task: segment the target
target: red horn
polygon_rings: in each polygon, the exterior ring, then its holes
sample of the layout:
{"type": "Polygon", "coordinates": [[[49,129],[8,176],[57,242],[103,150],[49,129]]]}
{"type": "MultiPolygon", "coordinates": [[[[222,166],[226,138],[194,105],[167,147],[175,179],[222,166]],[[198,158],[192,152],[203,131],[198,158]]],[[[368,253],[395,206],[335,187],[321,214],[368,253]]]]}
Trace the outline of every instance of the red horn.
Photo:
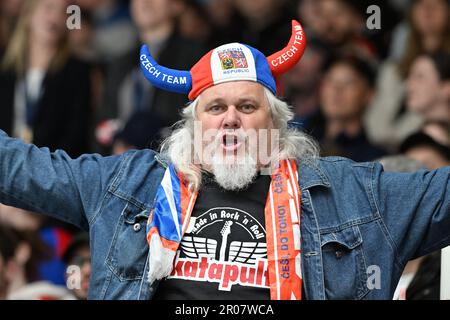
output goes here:
{"type": "Polygon", "coordinates": [[[304,52],[306,45],[306,36],[302,27],[298,21],[292,20],[292,26],[291,37],[287,46],[283,49],[273,54],[267,58],[272,74],[276,77],[290,70],[301,58],[304,52]]]}

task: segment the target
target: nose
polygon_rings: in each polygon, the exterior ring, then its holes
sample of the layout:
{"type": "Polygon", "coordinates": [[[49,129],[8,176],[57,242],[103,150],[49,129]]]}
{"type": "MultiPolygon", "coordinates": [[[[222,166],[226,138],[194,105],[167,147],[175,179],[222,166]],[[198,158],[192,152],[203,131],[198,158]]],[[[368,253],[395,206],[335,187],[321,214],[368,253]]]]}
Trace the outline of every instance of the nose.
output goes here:
{"type": "Polygon", "coordinates": [[[236,106],[229,106],[223,120],[223,128],[226,129],[237,129],[241,127],[241,123],[238,112],[237,111],[235,107],[236,106]]]}

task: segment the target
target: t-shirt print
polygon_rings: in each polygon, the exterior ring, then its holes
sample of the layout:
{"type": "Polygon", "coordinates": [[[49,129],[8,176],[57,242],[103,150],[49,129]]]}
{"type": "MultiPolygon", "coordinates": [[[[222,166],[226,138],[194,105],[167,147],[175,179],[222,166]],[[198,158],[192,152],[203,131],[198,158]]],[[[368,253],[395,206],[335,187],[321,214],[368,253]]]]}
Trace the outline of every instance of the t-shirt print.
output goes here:
{"type": "Polygon", "coordinates": [[[264,299],[270,298],[267,265],[267,253],[266,234],[264,218],[264,210],[270,182],[270,176],[260,176],[245,191],[226,191],[213,181],[205,184],[199,194],[185,234],[180,244],[171,275],[161,282],[155,296],[156,299],[183,299],[188,297],[195,299],[264,299]]]}
{"type": "Polygon", "coordinates": [[[230,291],[233,285],[239,285],[265,288],[269,288],[267,276],[267,246],[265,240],[265,229],[261,223],[249,213],[237,208],[227,207],[217,207],[209,210],[198,217],[191,218],[187,231],[181,243],[181,248],[177,257],[174,270],[169,278],[188,279],[195,281],[205,281],[219,284],[218,289],[224,291],[230,291]]]}

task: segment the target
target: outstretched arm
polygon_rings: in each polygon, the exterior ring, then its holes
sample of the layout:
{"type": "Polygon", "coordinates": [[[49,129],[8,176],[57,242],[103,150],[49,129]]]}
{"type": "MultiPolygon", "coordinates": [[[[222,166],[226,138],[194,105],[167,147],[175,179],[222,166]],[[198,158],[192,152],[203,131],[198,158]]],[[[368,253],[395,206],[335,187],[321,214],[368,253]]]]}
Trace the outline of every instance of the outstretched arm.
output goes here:
{"type": "Polygon", "coordinates": [[[0,203],[36,212],[47,214],[55,218],[75,225],[82,228],[87,229],[90,220],[99,207],[105,195],[107,186],[119,169],[123,156],[104,157],[97,155],[84,155],[76,159],[72,159],[63,151],[50,152],[48,148],[40,148],[9,137],[0,129],[0,203]]]}
{"type": "Polygon", "coordinates": [[[402,262],[406,263],[409,259],[425,255],[450,244],[450,166],[432,171],[421,170],[415,173],[395,173],[378,171],[378,182],[375,186],[375,195],[378,195],[377,204],[386,227],[402,262]]]}

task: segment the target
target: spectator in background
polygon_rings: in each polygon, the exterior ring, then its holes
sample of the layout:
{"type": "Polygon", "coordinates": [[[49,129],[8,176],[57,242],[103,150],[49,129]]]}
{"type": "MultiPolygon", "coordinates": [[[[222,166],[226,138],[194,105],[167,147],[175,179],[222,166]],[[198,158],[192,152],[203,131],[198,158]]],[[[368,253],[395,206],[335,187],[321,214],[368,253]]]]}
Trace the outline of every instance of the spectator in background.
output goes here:
{"type": "Polygon", "coordinates": [[[89,151],[88,142],[88,132],[90,117],[90,86],[89,69],[86,64],[72,57],[69,49],[66,25],[66,9],[69,1],[63,0],[26,0],[15,30],[5,54],[0,75],[0,95],[2,99],[2,107],[0,121],[0,128],[6,132],[42,147],[48,147],[52,150],[63,149],[73,158],[89,151]]]}
{"type": "Polygon", "coordinates": [[[180,12],[179,19],[179,25],[178,23],[180,34],[186,38],[202,44],[208,47],[212,46],[211,42],[211,38],[213,35],[212,26],[208,14],[206,6],[197,0],[179,0],[183,8],[180,12]]]}
{"type": "Polygon", "coordinates": [[[408,73],[414,60],[420,55],[424,53],[432,53],[441,51],[450,52],[450,22],[449,18],[450,8],[450,3],[446,0],[414,0],[412,2],[409,19],[409,30],[405,50],[401,56],[401,61],[399,66],[401,75],[405,77],[408,73]]]}
{"type": "Polygon", "coordinates": [[[36,279],[45,280],[57,285],[65,285],[64,277],[65,267],[62,257],[64,252],[72,239],[72,234],[76,231],[74,227],[50,218],[44,217],[28,211],[0,204],[0,224],[9,226],[21,233],[30,234],[35,238],[33,242],[39,243],[38,248],[45,247],[45,254],[36,266],[36,279]]]}
{"type": "Polygon", "coordinates": [[[212,37],[210,37],[208,48],[212,48],[222,45],[220,44],[236,41],[239,37],[242,21],[241,17],[238,16],[236,8],[234,5],[234,0],[211,0],[202,2],[212,28],[212,37]]]}
{"type": "MultiPolygon", "coordinates": [[[[394,300],[439,300],[440,296],[441,251],[438,251],[431,254],[409,261],[405,267],[393,297],[394,300]]],[[[408,157],[404,155],[396,155],[382,158],[378,161],[383,165],[384,170],[388,172],[415,172],[421,169],[426,169],[425,165],[421,162],[408,157]]]]}
{"type": "Polygon", "coordinates": [[[21,6],[22,6],[23,0],[11,0],[7,1],[1,1],[0,4],[0,59],[4,51],[12,33],[15,27],[20,10],[21,6]]]}
{"type": "Polygon", "coordinates": [[[327,46],[330,52],[337,55],[348,54],[355,55],[361,58],[373,61],[386,58],[390,42],[392,29],[398,21],[398,14],[389,1],[379,0],[297,0],[297,14],[302,22],[306,25],[306,32],[309,39],[314,39],[321,42],[327,46]],[[367,24],[371,11],[367,12],[367,9],[374,5],[379,8],[381,13],[375,20],[380,22],[382,28],[375,28],[367,24]]]}
{"type": "Polygon", "coordinates": [[[433,170],[446,166],[450,165],[450,147],[441,144],[429,136],[422,132],[418,132],[410,136],[401,144],[400,148],[400,152],[415,160],[419,161],[423,163],[429,168],[433,170]]]}
{"type": "Polygon", "coordinates": [[[426,54],[418,56],[413,62],[407,81],[406,96],[407,94],[406,104],[409,110],[418,114],[426,121],[439,121],[450,127],[450,53],[443,53],[438,52],[433,54],[426,54]]]}
{"type": "Polygon", "coordinates": [[[359,10],[364,19],[364,25],[361,33],[363,38],[366,38],[375,48],[379,61],[385,60],[389,56],[391,43],[392,43],[393,31],[396,26],[401,22],[404,16],[403,9],[396,5],[394,0],[364,0],[362,1],[353,1],[351,2],[359,4],[359,10]],[[380,26],[376,26],[371,23],[380,21],[380,26]],[[373,11],[377,6],[380,11],[373,11]],[[369,7],[371,10],[367,11],[369,7]]]}
{"type": "Polygon", "coordinates": [[[370,64],[356,57],[347,56],[338,58],[329,64],[323,80],[320,95],[321,114],[317,115],[315,119],[311,120],[311,124],[307,131],[311,133],[319,142],[325,155],[335,155],[344,156],[359,162],[373,160],[385,154],[384,150],[370,143],[366,136],[362,121],[364,113],[373,96],[373,84],[375,73],[370,64]]]}
{"type": "Polygon", "coordinates": [[[299,0],[297,3],[297,15],[304,26],[308,38],[320,38],[321,35],[325,34],[327,26],[327,22],[325,20],[322,15],[321,6],[321,1],[315,0],[299,0]]]}
{"type": "Polygon", "coordinates": [[[294,108],[294,121],[298,123],[304,128],[309,126],[310,119],[318,112],[319,98],[319,90],[322,79],[324,73],[324,69],[329,60],[329,54],[325,46],[313,40],[309,42],[301,61],[291,70],[279,79],[286,99],[294,108]]]}
{"type": "MultiPolygon", "coordinates": [[[[94,48],[94,35],[95,29],[93,23],[92,15],[90,11],[81,9],[80,28],[76,29],[70,30],[69,35],[69,44],[72,52],[75,56],[81,60],[97,63],[99,63],[97,54],[94,48]]],[[[105,61],[103,59],[102,63],[105,61]]]]}
{"type": "MultiPolygon", "coordinates": [[[[91,50],[95,60],[101,63],[109,63],[114,60],[125,54],[134,47],[137,40],[137,32],[131,20],[128,3],[130,1],[122,0],[76,0],[71,3],[80,6],[84,18],[89,17],[92,28],[92,42],[91,50]]],[[[79,30],[81,34],[85,31],[79,30]]]]}
{"type": "MultiPolygon", "coordinates": [[[[101,102],[104,83],[104,74],[105,64],[110,58],[106,55],[101,57],[97,51],[96,46],[98,44],[95,39],[95,35],[98,31],[94,25],[93,17],[91,11],[81,8],[81,25],[79,29],[74,29],[69,31],[69,43],[71,51],[76,58],[89,64],[90,74],[92,114],[95,114],[101,102]]],[[[94,146],[92,134],[93,134],[92,126],[95,124],[92,120],[91,126],[90,135],[91,146],[94,146]]],[[[108,54],[112,55],[113,51],[108,54]]]]}
{"type": "Polygon", "coordinates": [[[47,281],[41,281],[36,277],[37,271],[37,262],[42,258],[45,253],[39,245],[39,241],[33,233],[26,234],[0,224],[0,299],[23,300],[60,300],[73,299],[73,297],[63,286],[56,286],[47,281]]]}
{"type": "Polygon", "coordinates": [[[285,45],[285,39],[289,38],[291,30],[291,20],[295,17],[287,5],[287,0],[255,0],[251,1],[243,0],[234,0],[235,6],[242,18],[242,22],[239,26],[239,33],[233,41],[245,43],[258,49],[267,56],[276,52],[285,45]]]}
{"type": "Polygon", "coordinates": [[[9,266],[9,262],[14,258],[17,244],[18,244],[18,240],[14,233],[0,224],[0,300],[4,300],[7,296],[9,291],[10,281],[10,277],[7,270],[11,269],[9,266]]]}
{"type": "Polygon", "coordinates": [[[144,149],[149,148],[154,150],[159,148],[159,141],[163,140],[164,136],[163,128],[161,126],[161,121],[154,115],[150,112],[146,111],[137,112],[131,117],[122,130],[117,133],[114,139],[113,150],[113,154],[117,155],[132,149],[144,149]]]}
{"type": "Polygon", "coordinates": [[[131,0],[131,7],[132,18],[138,29],[141,43],[136,43],[136,47],[127,54],[113,62],[108,69],[103,98],[98,117],[99,121],[96,134],[98,142],[105,147],[110,147],[117,129],[123,127],[133,114],[138,111],[149,111],[160,119],[162,127],[170,126],[180,119],[179,108],[187,102],[186,97],[180,94],[167,92],[150,86],[140,70],[139,63],[139,44],[144,43],[148,44],[152,54],[160,64],[177,69],[181,69],[192,66],[201,56],[204,51],[201,46],[179,35],[176,26],[176,19],[180,11],[180,3],[176,0],[131,0]]]}
{"type": "Polygon", "coordinates": [[[369,138],[373,141],[395,150],[406,137],[420,129],[424,122],[423,118],[416,114],[407,111],[405,104],[405,81],[410,71],[413,61],[419,56],[425,53],[450,52],[449,4],[448,0],[415,0],[412,4],[406,28],[408,32],[406,43],[394,37],[392,42],[392,46],[398,45],[406,50],[394,55],[393,59],[388,60],[381,65],[377,81],[376,94],[371,107],[366,115],[365,122],[369,138]]]}
{"type": "Polygon", "coordinates": [[[331,50],[340,55],[352,54],[368,60],[373,60],[377,58],[377,54],[375,46],[363,36],[366,25],[365,11],[367,7],[367,1],[338,0],[319,0],[318,17],[322,22],[314,24],[318,25],[315,36],[325,43],[331,50]]]}
{"type": "Polygon", "coordinates": [[[63,259],[67,267],[66,276],[68,289],[69,288],[74,296],[79,300],[86,300],[88,296],[89,286],[91,271],[91,256],[89,240],[89,235],[83,232],[75,236],[70,244],[64,254],[63,259]],[[74,270],[73,267],[80,268],[74,270]]]}

